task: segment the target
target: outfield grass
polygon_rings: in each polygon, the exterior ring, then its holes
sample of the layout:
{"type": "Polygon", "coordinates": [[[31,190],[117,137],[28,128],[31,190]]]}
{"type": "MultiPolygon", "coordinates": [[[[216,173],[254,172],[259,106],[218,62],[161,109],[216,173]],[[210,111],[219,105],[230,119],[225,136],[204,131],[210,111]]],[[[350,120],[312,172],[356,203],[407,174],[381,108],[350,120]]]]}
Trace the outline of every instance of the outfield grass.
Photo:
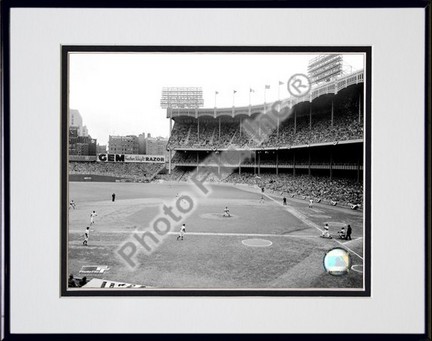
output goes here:
{"type": "Polygon", "coordinates": [[[136,229],[140,231],[149,227],[162,205],[174,203],[177,193],[189,193],[194,190],[190,184],[154,184],[70,182],[69,187],[69,198],[77,202],[77,209],[69,209],[68,273],[80,276],[79,271],[83,265],[106,265],[111,268],[108,272],[93,277],[161,288],[363,288],[363,276],[361,272],[351,271],[346,275],[337,277],[327,274],[323,267],[323,257],[326,251],[337,246],[344,246],[350,250],[354,265],[363,265],[363,213],[317,204],[311,210],[305,201],[288,199],[288,205],[282,207],[280,197],[266,193],[264,204],[260,202],[261,194],[255,189],[243,186],[221,185],[212,185],[212,192],[209,196],[200,198],[191,216],[186,219],[187,232],[183,241],[176,241],[178,226],[174,226],[173,233],[169,234],[149,256],[142,252],[136,256],[137,267],[132,271],[124,264],[115,251],[136,229]],[[353,241],[340,241],[320,238],[320,227],[329,222],[331,234],[335,235],[342,223],[353,226],[353,241]],[[96,223],[92,228],[88,247],[82,245],[84,229],[89,225],[89,215],[92,210],[97,211],[96,223]],[[265,239],[273,243],[267,247],[252,247],[244,245],[242,241],[253,238],[265,239]],[[224,206],[228,206],[233,217],[222,218],[224,206]],[[116,192],[116,202],[111,201],[112,192],[116,192]]]}

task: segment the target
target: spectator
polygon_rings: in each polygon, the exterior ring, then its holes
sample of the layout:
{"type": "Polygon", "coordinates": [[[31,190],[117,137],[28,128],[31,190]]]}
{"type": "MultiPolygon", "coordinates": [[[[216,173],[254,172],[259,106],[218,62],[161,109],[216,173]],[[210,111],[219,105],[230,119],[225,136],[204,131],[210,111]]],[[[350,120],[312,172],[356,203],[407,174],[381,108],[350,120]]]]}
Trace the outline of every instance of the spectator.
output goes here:
{"type": "Polygon", "coordinates": [[[87,282],[87,278],[84,276],[79,282],[79,286],[81,287],[85,285],[87,282]]]}
{"type": "Polygon", "coordinates": [[[68,280],[68,287],[75,287],[77,286],[75,282],[74,276],[71,273],[68,280]]]}

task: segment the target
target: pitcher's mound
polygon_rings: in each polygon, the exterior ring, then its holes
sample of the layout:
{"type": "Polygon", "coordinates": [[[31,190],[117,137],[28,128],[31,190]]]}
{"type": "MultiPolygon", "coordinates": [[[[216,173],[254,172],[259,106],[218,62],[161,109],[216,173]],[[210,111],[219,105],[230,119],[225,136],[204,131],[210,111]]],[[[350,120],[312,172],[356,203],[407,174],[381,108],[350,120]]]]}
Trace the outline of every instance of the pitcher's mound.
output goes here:
{"type": "Polygon", "coordinates": [[[220,219],[227,220],[234,219],[238,218],[238,216],[231,214],[232,215],[228,217],[223,215],[223,213],[207,213],[205,214],[201,214],[200,217],[206,219],[220,219]]]}

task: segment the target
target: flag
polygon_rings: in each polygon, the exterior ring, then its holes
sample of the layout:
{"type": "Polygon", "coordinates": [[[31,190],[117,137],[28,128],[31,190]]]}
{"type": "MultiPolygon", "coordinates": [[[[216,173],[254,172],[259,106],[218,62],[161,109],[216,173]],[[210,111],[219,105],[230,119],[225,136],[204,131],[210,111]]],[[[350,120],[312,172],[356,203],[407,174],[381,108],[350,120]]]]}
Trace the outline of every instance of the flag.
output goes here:
{"type": "Polygon", "coordinates": [[[235,90],[233,90],[233,94],[237,93],[237,91],[235,90]]]}
{"type": "Polygon", "coordinates": [[[255,92],[254,89],[250,88],[250,92],[253,93],[255,92]]]}
{"type": "Polygon", "coordinates": [[[215,91],[216,96],[218,94],[220,93],[217,91],[215,91]]]}
{"type": "Polygon", "coordinates": [[[270,85],[265,85],[265,89],[270,89],[270,85]]]}
{"type": "Polygon", "coordinates": [[[285,82],[279,81],[279,85],[283,85],[284,83],[285,82]]]}

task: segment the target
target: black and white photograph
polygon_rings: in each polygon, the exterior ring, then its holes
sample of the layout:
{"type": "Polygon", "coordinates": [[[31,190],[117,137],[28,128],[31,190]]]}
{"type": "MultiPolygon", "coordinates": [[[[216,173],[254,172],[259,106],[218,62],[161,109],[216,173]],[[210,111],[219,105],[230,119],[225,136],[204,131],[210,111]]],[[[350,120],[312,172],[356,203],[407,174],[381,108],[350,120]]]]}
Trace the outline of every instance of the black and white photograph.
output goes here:
{"type": "Polygon", "coordinates": [[[369,295],[369,249],[370,241],[367,194],[369,184],[367,180],[370,114],[367,103],[369,49],[365,48],[254,49],[247,51],[229,49],[192,51],[178,50],[165,51],[96,49],[69,46],[63,48],[63,129],[63,223],[62,268],[63,295],[89,295],[93,292],[118,293],[175,292],[179,294],[228,294],[259,295],[263,293],[293,295],[369,295]]]}

